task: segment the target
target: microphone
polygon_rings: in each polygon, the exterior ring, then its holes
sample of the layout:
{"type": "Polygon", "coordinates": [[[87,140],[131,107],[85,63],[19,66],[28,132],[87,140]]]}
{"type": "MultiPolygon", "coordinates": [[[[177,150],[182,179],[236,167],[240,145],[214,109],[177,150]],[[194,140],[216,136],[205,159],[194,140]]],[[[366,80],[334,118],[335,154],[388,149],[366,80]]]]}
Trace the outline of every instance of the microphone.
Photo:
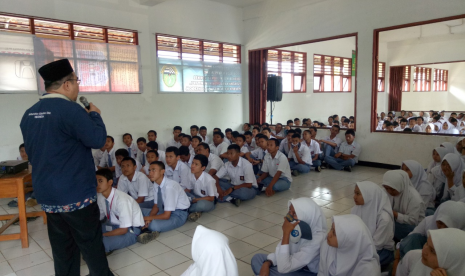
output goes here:
{"type": "Polygon", "coordinates": [[[87,101],[86,97],[82,96],[79,98],[80,101],[84,106],[88,111],[90,108],[89,102],[87,101]]]}

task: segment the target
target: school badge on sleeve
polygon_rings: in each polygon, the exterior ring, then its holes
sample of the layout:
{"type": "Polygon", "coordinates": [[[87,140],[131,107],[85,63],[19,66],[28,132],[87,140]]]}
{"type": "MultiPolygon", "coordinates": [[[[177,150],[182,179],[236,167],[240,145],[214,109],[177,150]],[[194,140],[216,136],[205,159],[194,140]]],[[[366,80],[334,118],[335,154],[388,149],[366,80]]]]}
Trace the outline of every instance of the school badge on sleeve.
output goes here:
{"type": "Polygon", "coordinates": [[[243,181],[244,181],[245,177],[244,179],[244,176],[240,176],[240,180],[243,181]]]}

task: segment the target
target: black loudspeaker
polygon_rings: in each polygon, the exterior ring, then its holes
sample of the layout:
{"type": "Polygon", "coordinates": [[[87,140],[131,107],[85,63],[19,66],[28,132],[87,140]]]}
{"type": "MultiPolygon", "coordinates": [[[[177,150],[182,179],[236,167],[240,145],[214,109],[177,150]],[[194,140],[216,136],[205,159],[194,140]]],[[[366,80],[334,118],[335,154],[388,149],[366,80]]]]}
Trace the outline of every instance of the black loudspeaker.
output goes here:
{"type": "Polygon", "coordinates": [[[267,101],[276,102],[278,102],[282,100],[282,78],[283,77],[279,76],[270,75],[267,79],[267,101]]]}

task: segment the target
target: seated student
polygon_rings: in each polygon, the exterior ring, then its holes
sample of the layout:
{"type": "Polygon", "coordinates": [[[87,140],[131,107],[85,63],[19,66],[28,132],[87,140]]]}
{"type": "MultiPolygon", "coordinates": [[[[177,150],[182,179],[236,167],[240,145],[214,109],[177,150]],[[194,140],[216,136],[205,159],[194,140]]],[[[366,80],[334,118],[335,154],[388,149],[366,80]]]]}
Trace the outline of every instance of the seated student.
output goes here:
{"type": "Polygon", "coordinates": [[[401,169],[408,173],[411,182],[413,186],[418,192],[422,198],[424,203],[426,207],[426,216],[434,214],[435,208],[436,191],[432,184],[428,181],[426,173],[421,164],[416,161],[412,160],[407,160],[402,162],[401,169]]]}
{"type": "Polygon", "coordinates": [[[252,269],[255,275],[289,275],[315,275],[318,273],[320,258],[320,247],[326,235],[327,228],[326,223],[326,219],[319,206],[310,198],[291,199],[288,204],[289,211],[282,226],[283,231],[282,240],[278,243],[274,253],[268,254],[255,254],[251,262],[252,269]],[[288,217],[295,220],[293,222],[288,221],[288,217]],[[298,233],[297,237],[294,233],[298,233]]]}
{"type": "Polygon", "coordinates": [[[348,215],[334,216],[331,229],[327,235],[327,241],[321,244],[319,269],[318,276],[360,276],[364,275],[377,276],[381,276],[379,258],[370,232],[368,228],[358,216],[349,213],[348,215]]]}
{"type": "Polygon", "coordinates": [[[297,176],[301,173],[304,174],[310,172],[310,168],[312,164],[312,160],[309,147],[305,145],[300,142],[300,135],[296,133],[292,136],[292,140],[291,149],[288,154],[289,164],[291,169],[291,173],[293,176],[297,176]]]}
{"type": "Polygon", "coordinates": [[[328,122],[327,127],[330,128],[332,127],[333,123],[333,117],[331,116],[328,117],[328,122]]]}
{"type": "Polygon", "coordinates": [[[266,136],[269,139],[277,139],[272,135],[271,130],[269,127],[266,127],[262,129],[262,134],[266,136]]]}
{"type": "Polygon", "coordinates": [[[153,150],[157,151],[159,155],[159,160],[157,161],[160,161],[166,164],[166,157],[165,151],[161,150],[158,148],[159,146],[157,142],[148,142],[146,146],[148,151],[153,150]]]}
{"type": "Polygon", "coordinates": [[[221,192],[219,188],[219,180],[216,174],[223,168],[224,164],[222,160],[216,155],[212,153],[210,153],[210,149],[207,143],[201,143],[196,149],[196,154],[200,154],[205,156],[207,157],[209,162],[205,171],[213,177],[214,177],[217,182],[217,189],[219,194],[221,192]]]}
{"type": "MultiPolygon", "coordinates": [[[[183,188],[175,181],[165,177],[165,165],[159,161],[155,161],[150,166],[150,179],[154,184],[154,205],[152,209],[141,208],[144,216],[145,224],[145,228],[153,232],[166,232],[178,228],[185,224],[188,216],[188,208],[191,206],[189,200],[183,188]]],[[[142,236],[146,233],[140,235],[142,236]]]]}
{"type": "Polygon", "coordinates": [[[420,128],[420,132],[424,132],[425,130],[426,125],[424,123],[424,118],[420,116],[416,118],[416,122],[417,126],[421,127],[420,128]]]}
{"type": "Polygon", "coordinates": [[[229,241],[227,237],[221,233],[207,228],[199,224],[196,228],[193,238],[192,245],[192,258],[194,262],[188,268],[181,276],[219,275],[224,276],[239,276],[236,259],[229,247],[229,241]]]}
{"type": "MultiPolygon", "coordinates": [[[[19,146],[19,150],[20,156],[16,158],[18,159],[16,160],[21,160],[26,161],[28,160],[28,156],[26,152],[24,143],[23,143],[19,146]]],[[[94,159],[95,161],[95,158],[94,159]]],[[[96,164],[97,166],[97,163],[96,164]]]]}
{"type": "Polygon", "coordinates": [[[438,147],[432,150],[432,159],[433,159],[428,166],[427,170],[426,171],[428,179],[428,180],[436,189],[436,194],[440,194],[440,190],[439,187],[435,187],[439,184],[441,184],[444,182],[440,183],[435,183],[434,181],[434,177],[432,173],[433,168],[440,166],[441,166],[441,162],[447,153],[446,149],[442,147],[438,147]]]}
{"type": "MultiPolygon", "coordinates": [[[[339,148],[342,142],[342,141],[338,136],[337,138],[338,133],[339,135],[340,127],[336,125],[333,125],[330,130],[330,136],[325,137],[325,138],[317,141],[321,143],[321,148],[323,152],[324,157],[329,156],[334,156],[338,151],[339,153],[339,148]]],[[[321,167],[324,168],[326,167],[321,167]]]]}
{"type": "Polygon", "coordinates": [[[249,152],[249,150],[247,146],[245,144],[245,139],[246,139],[244,135],[238,135],[236,138],[236,145],[238,145],[240,149],[240,155],[241,157],[245,157],[245,154],[249,152]]]}
{"type": "Polygon", "coordinates": [[[166,151],[166,162],[167,166],[164,174],[167,179],[173,180],[179,184],[186,192],[190,192],[192,189],[190,182],[190,168],[182,161],[180,159],[179,149],[176,147],[168,147],[166,151]]]}
{"type": "Polygon", "coordinates": [[[191,168],[192,162],[194,158],[195,154],[196,153],[192,154],[189,150],[189,148],[185,146],[181,146],[179,149],[180,160],[186,164],[189,168],[191,168]]]}
{"type": "Polygon", "coordinates": [[[224,142],[228,144],[228,146],[233,143],[232,130],[233,129],[227,128],[225,131],[225,137],[224,142]]]}
{"type": "MultiPolygon", "coordinates": [[[[302,129],[300,128],[296,128],[295,130],[295,134],[298,134],[301,139],[303,138],[302,131],[302,129]]],[[[292,142],[292,137],[291,140],[292,142]]]]}
{"type": "Polygon", "coordinates": [[[293,129],[291,129],[287,131],[286,139],[281,140],[279,147],[279,150],[288,157],[288,153],[289,154],[292,142],[292,136],[297,132],[293,129]]]}
{"type": "MultiPolygon", "coordinates": [[[[116,180],[114,183],[114,184],[118,184],[118,181],[122,174],[121,164],[123,159],[130,156],[127,150],[123,148],[115,151],[114,155],[115,155],[116,162],[115,167],[115,176],[116,180]]],[[[137,160],[135,160],[136,164],[136,170],[139,171],[143,168],[139,161],[137,160]]]]}
{"type": "Polygon", "coordinates": [[[123,136],[123,142],[125,145],[124,149],[128,150],[129,156],[133,158],[136,158],[137,154],[137,146],[133,143],[133,139],[131,134],[127,133],[126,132],[123,136]]]}
{"type": "Polygon", "coordinates": [[[399,123],[398,122],[394,122],[392,123],[393,129],[392,131],[395,131],[396,128],[399,127],[399,123]]]}
{"type": "Polygon", "coordinates": [[[349,126],[350,120],[346,118],[342,121],[342,125],[341,128],[348,128],[349,126]]]}
{"type": "Polygon", "coordinates": [[[291,118],[290,120],[287,120],[286,125],[289,129],[294,126],[294,122],[291,118]]]}
{"type": "Polygon", "coordinates": [[[244,123],[243,126],[241,134],[245,134],[244,133],[251,130],[251,124],[247,123],[244,123]]]}
{"type": "MultiPolygon", "coordinates": [[[[307,123],[308,119],[306,118],[305,117],[302,121],[302,126],[307,126],[307,123]]],[[[309,124],[311,125],[312,123],[310,120],[309,124]]]]}
{"type": "Polygon", "coordinates": [[[385,121],[383,125],[384,129],[383,129],[384,131],[393,132],[395,128],[394,127],[393,123],[389,122],[390,121],[385,121]]]}
{"type": "Polygon", "coordinates": [[[173,129],[173,138],[167,143],[167,147],[169,147],[173,146],[179,148],[181,145],[181,137],[178,135],[180,135],[182,131],[182,127],[178,126],[175,126],[173,129]]]}
{"type": "MultiPolygon", "coordinates": [[[[94,163],[96,167],[99,166],[99,165],[104,153],[105,153],[105,144],[102,148],[93,150],[92,154],[93,156],[94,163]]],[[[18,161],[19,160],[25,160],[23,159],[19,159],[21,157],[18,157],[18,161]]],[[[23,143],[22,145],[24,145],[23,143]]],[[[21,154],[21,151],[20,152],[21,154]]]]}
{"type": "Polygon", "coordinates": [[[457,154],[453,153],[448,153],[444,158],[441,164],[441,168],[444,176],[445,176],[444,187],[442,201],[451,200],[458,201],[465,197],[465,190],[462,184],[462,174],[465,168],[465,165],[457,154]]]}
{"type": "Polygon", "coordinates": [[[237,131],[233,131],[232,134],[232,143],[230,144],[236,144],[236,138],[241,134],[237,131]]]}
{"type": "Polygon", "coordinates": [[[201,142],[207,143],[208,144],[209,143],[209,139],[207,135],[207,128],[205,126],[201,126],[199,132],[200,135],[199,136],[202,140],[201,142]]]}
{"type": "Polygon", "coordinates": [[[245,138],[245,142],[244,144],[248,149],[250,151],[254,150],[257,147],[255,139],[254,140],[252,136],[252,132],[248,131],[244,133],[245,138]]]}
{"type": "Polygon", "coordinates": [[[408,121],[406,119],[402,118],[400,121],[400,123],[399,127],[395,128],[394,132],[395,131],[402,131],[406,128],[408,121]]]}
{"type": "Polygon", "coordinates": [[[141,208],[153,208],[153,184],[151,183],[146,175],[136,170],[136,161],[130,157],[126,157],[122,160],[121,165],[122,175],[119,180],[117,189],[123,192],[128,194],[135,199],[141,208]]]}
{"type": "Polygon", "coordinates": [[[137,160],[142,164],[140,165],[145,166],[147,162],[146,161],[146,155],[148,151],[147,146],[146,139],[142,137],[141,137],[137,139],[137,145],[138,149],[137,156],[137,160]]]}
{"type": "Polygon", "coordinates": [[[210,148],[211,152],[223,159],[227,158],[225,157],[227,156],[222,157],[220,156],[227,152],[227,147],[230,145],[224,141],[224,134],[221,132],[214,132],[213,137],[213,144],[210,145],[210,148]]]}
{"type": "Polygon", "coordinates": [[[208,158],[203,155],[199,154],[194,157],[191,168],[190,179],[190,185],[192,188],[191,192],[187,193],[191,200],[191,205],[189,209],[189,213],[188,220],[194,222],[199,218],[203,212],[207,212],[211,211],[215,209],[216,199],[218,196],[216,185],[216,180],[212,176],[205,172],[206,168],[208,164],[208,158]]]}
{"type": "Polygon", "coordinates": [[[351,123],[355,123],[355,117],[354,116],[350,116],[349,119],[351,123]]]}
{"type": "Polygon", "coordinates": [[[443,229],[439,230],[432,230],[428,231],[428,238],[426,243],[422,250],[414,250],[409,252],[404,258],[401,263],[397,268],[396,276],[416,276],[431,275],[435,276],[458,275],[463,275],[463,271],[465,270],[465,264],[463,261],[463,253],[465,249],[465,243],[461,242],[465,239],[465,232],[457,229],[443,229]]]}
{"type": "Polygon", "coordinates": [[[278,192],[283,191],[289,189],[292,181],[291,171],[287,157],[281,152],[279,150],[279,141],[276,139],[271,139],[267,141],[267,149],[268,153],[265,155],[261,169],[262,173],[263,172],[257,180],[257,182],[259,185],[259,192],[266,187],[265,191],[267,196],[271,196],[278,192]]]}
{"type": "Polygon", "coordinates": [[[149,130],[147,134],[148,142],[157,142],[158,146],[159,149],[164,151],[165,149],[165,148],[164,144],[159,141],[158,142],[157,141],[157,132],[154,130],[149,130]]]}
{"type": "Polygon", "coordinates": [[[317,130],[315,127],[310,127],[309,130],[305,130],[303,133],[303,139],[302,143],[309,148],[312,164],[311,166],[315,168],[315,171],[320,172],[321,172],[321,164],[320,155],[321,151],[320,148],[320,144],[313,138],[316,136],[317,130]]]}
{"type": "Polygon", "coordinates": [[[254,173],[258,174],[263,163],[264,156],[266,155],[267,151],[267,143],[268,139],[265,135],[261,134],[260,134],[256,137],[258,137],[258,147],[254,150],[245,154],[245,158],[253,165],[254,173]]]}
{"type": "Polygon", "coordinates": [[[253,138],[257,137],[255,136],[260,133],[260,128],[258,127],[254,127],[252,130],[252,138],[253,138]]]}
{"type": "Polygon", "coordinates": [[[420,195],[411,183],[408,175],[405,171],[399,170],[394,170],[384,173],[382,185],[386,189],[393,211],[395,222],[395,231],[394,236],[395,240],[399,241],[407,236],[425,217],[425,205],[420,195]]]}
{"type": "Polygon", "coordinates": [[[433,215],[425,218],[411,233],[400,242],[399,251],[400,258],[402,258],[411,250],[422,249],[427,240],[427,233],[429,230],[433,230],[449,228],[456,228],[465,231],[465,220],[463,219],[465,216],[465,203],[461,202],[448,201],[441,204],[433,215]]]}
{"type": "Polygon", "coordinates": [[[272,131],[272,134],[276,139],[281,140],[286,138],[286,136],[285,132],[281,123],[277,123],[275,127],[275,130],[272,131]]]}
{"type": "Polygon", "coordinates": [[[193,146],[192,145],[192,137],[189,135],[183,135],[181,139],[181,145],[187,147],[191,155],[195,155],[195,151],[193,146]]]}
{"type": "Polygon", "coordinates": [[[194,136],[196,137],[192,137],[191,145],[194,150],[194,153],[196,148],[201,142],[202,144],[202,138],[199,136],[194,136]]]}
{"type": "Polygon", "coordinates": [[[192,125],[190,128],[190,135],[192,138],[198,136],[199,136],[199,127],[196,125],[192,125]]]}
{"type": "Polygon", "coordinates": [[[294,121],[294,126],[300,126],[301,124],[300,119],[299,118],[295,118],[294,121]]]}
{"type": "Polygon", "coordinates": [[[215,132],[222,132],[220,128],[215,127],[213,130],[213,134],[215,132]]]}
{"type": "Polygon", "coordinates": [[[221,189],[219,199],[220,202],[230,202],[238,207],[239,207],[242,201],[253,199],[256,196],[258,187],[252,164],[248,161],[240,157],[240,146],[232,144],[228,148],[227,154],[229,162],[225,163],[224,168],[217,173],[217,177],[220,178],[219,183],[221,189]],[[229,180],[225,179],[227,176],[229,180]]]}
{"type": "Polygon", "coordinates": [[[390,264],[394,259],[394,253],[395,245],[393,240],[394,234],[394,218],[391,205],[388,197],[385,191],[381,187],[374,183],[369,181],[356,182],[353,196],[356,206],[352,207],[351,213],[360,217],[368,228],[371,234],[376,249],[379,256],[381,267],[390,264]]]}
{"type": "Polygon", "coordinates": [[[117,164],[115,155],[114,142],[114,138],[111,136],[107,136],[105,146],[105,151],[99,165],[97,167],[98,169],[107,168],[111,171],[113,172],[113,180],[114,184],[116,184],[115,165],[117,164]]]}
{"type": "Polygon", "coordinates": [[[147,161],[145,166],[141,169],[139,171],[147,175],[147,176],[149,175],[149,171],[150,165],[152,162],[159,161],[159,155],[158,151],[154,150],[149,150],[146,155],[147,161]]]}
{"type": "MultiPolygon", "coordinates": [[[[105,220],[105,223],[102,223],[103,243],[107,256],[115,250],[121,249],[135,244],[140,233],[140,229],[145,223],[140,208],[133,198],[127,194],[112,187],[113,183],[113,179],[112,172],[105,168],[96,171],[97,187],[97,201],[100,213],[100,220],[105,220]]],[[[148,243],[148,239],[144,239],[144,243],[148,243]]]]}
{"type": "Polygon", "coordinates": [[[459,137],[457,142],[456,144],[456,148],[455,152],[462,160],[465,164],[465,137],[459,137]]]}
{"type": "Polygon", "coordinates": [[[326,163],[332,167],[337,170],[343,170],[351,172],[354,165],[358,162],[358,158],[361,152],[361,147],[358,143],[354,141],[355,137],[355,131],[348,129],[345,134],[346,141],[341,144],[339,148],[339,152],[334,156],[326,156],[325,159],[326,163]]]}

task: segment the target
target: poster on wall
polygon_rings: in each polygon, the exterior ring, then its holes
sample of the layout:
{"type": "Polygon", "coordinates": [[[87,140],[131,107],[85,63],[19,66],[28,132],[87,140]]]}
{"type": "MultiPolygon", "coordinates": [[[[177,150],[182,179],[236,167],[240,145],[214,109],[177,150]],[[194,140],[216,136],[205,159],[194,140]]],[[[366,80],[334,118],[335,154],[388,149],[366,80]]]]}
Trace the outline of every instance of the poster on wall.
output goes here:
{"type": "Polygon", "coordinates": [[[160,91],[165,92],[183,92],[182,81],[183,74],[182,70],[182,66],[179,66],[171,64],[160,64],[159,69],[160,91]]]}

